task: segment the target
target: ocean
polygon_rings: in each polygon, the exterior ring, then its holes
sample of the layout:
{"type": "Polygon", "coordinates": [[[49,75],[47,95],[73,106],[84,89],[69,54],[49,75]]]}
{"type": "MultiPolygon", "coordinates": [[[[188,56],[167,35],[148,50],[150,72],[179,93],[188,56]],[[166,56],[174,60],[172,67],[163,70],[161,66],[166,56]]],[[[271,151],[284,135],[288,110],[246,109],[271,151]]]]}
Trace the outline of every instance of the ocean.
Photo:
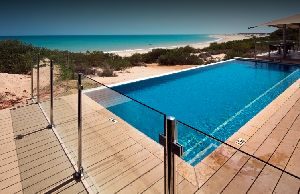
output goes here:
{"type": "Polygon", "coordinates": [[[199,34],[197,35],[71,35],[49,36],[0,36],[0,40],[19,40],[36,46],[48,48],[50,49],[67,50],[74,52],[99,51],[110,52],[124,51],[137,50],[142,50],[146,49],[187,45],[197,43],[202,43],[217,40],[213,38],[208,34],[199,34]]]}

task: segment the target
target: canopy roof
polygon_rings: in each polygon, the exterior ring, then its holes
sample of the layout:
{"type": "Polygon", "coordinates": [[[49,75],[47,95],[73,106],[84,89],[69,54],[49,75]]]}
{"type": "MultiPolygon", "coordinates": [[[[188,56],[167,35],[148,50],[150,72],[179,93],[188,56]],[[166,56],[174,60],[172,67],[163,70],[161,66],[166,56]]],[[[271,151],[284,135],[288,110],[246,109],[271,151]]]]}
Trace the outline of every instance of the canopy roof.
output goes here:
{"type": "Polygon", "coordinates": [[[275,20],[265,23],[263,23],[257,26],[251,27],[248,28],[252,28],[260,26],[270,26],[274,27],[281,28],[285,25],[289,28],[297,29],[300,28],[300,14],[295,14],[297,15],[294,15],[287,17],[275,20]]]}

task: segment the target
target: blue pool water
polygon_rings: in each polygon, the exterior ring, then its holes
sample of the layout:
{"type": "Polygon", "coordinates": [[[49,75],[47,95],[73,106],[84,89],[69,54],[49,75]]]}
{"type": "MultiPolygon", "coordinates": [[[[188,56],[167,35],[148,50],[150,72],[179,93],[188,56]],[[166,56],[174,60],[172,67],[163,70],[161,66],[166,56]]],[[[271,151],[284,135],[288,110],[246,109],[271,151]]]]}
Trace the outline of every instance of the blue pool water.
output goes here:
{"type": "Polygon", "coordinates": [[[81,35],[73,36],[69,35],[65,36],[0,36],[0,40],[8,40],[8,39],[24,41],[25,42],[36,46],[45,47],[50,49],[67,50],[75,52],[96,51],[113,51],[128,50],[143,49],[159,47],[164,47],[181,45],[185,45],[216,40],[216,39],[211,37],[207,34],[198,34],[194,35],[81,35]]]}
{"type": "MultiPolygon", "coordinates": [[[[174,116],[179,120],[185,123],[217,138],[224,141],[228,138],[261,110],[300,77],[300,72],[296,66],[289,66],[276,64],[258,63],[247,61],[234,60],[219,64],[146,80],[122,85],[114,87],[113,89],[160,111],[168,115],[174,116]]],[[[163,115],[143,106],[138,103],[131,100],[124,100],[123,102],[108,107],[108,109],[147,135],[158,142],[159,133],[163,133],[163,115]]],[[[192,165],[196,164],[215,149],[219,144],[218,142],[206,137],[198,132],[179,123],[178,124],[178,135],[179,141],[184,147],[184,159],[192,165]]]]}

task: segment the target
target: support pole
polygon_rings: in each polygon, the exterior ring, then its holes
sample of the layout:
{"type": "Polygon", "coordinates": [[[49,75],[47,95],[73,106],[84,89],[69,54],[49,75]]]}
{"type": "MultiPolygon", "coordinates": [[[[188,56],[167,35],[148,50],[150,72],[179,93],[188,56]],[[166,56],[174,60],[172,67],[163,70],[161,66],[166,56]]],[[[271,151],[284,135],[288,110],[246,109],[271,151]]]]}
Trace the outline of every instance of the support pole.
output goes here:
{"type": "Polygon", "coordinates": [[[53,61],[51,59],[50,64],[50,126],[48,127],[52,128],[54,126],[53,119],[53,103],[54,99],[53,90],[53,84],[54,78],[53,73],[54,69],[53,65],[53,61]]]}
{"type": "Polygon", "coordinates": [[[34,74],[33,76],[34,72],[34,67],[32,64],[31,73],[31,99],[35,98],[34,97],[34,93],[33,95],[34,91],[33,87],[35,86],[33,86],[34,84],[33,80],[34,78],[34,74]]]}
{"type": "Polygon", "coordinates": [[[82,173],[82,91],[83,87],[81,83],[82,75],[82,73],[79,73],[78,76],[78,160],[77,164],[78,168],[76,173],[75,174],[75,178],[77,179],[81,179],[82,173]]]}
{"type": "Polygon", "coordinates": [[[175,161],[175,156],[173,152],[172,154],[172,144],[177,136],[176,123],[175,118],[173,117],[167,117],[166,124],[166,153],[165,157],[167,162],[167,168],[165,169],[166,171],[167,176],[165,177],[166,182],[165,183],[167,187],[167,191],[166,193],[174,194],[175,193],[176,185],[176,180],[175,161]]]}
{"type": "Polygon", "coordinates": [[[287,52],[286,37],[286,31],[287,27],[285,23],[283,26],[283,59],[287,58],[286,57],[287,52]]]}
{"type": "Polygon", "coordinates": [[[256,48],[257,50],[256,41],[256,36],[255,35],[253,36],[254,42],[254,59],[256,60],[257,53],[256,48]]]}
{"type": "Polygon", "coordinates": [[[167,124],[167,118],[165,114],[164,117],[164,131],[163,138],[160,138],[164,140],[164,141],[160,142],[164,147],[164,194],[167,194],[169,192],[168,185],[168,179],[169,181],[168,174],[168,165],[167,148],[167,142],[166,138],[167,124]]]}
{"type": "Polygon", "coordinates": [[[298,36],[298,52],[300,49],[300,25],[299,23],[298,36]]]}
{"type": "Polygon", "coordinates": [[[40,64],[39,65],[40,61],[40,57],[38,54],[37,67],[37,103],[41,102],[40,101],[40,89],[39,91],[40,85],[40,76],[39,72],[40,64]]]}
{"type": "Polygon", "coordinates": [[[268,50],[269,48],[268,53],[268,57],[270,61],[271,55],[271,47],[270,49],[271,45],[271,42],[268,41],[268,50]]]}
{"type": "Polygon", "coordinates": [[[179,144],[177,142],[177,134],[176,121],[174,117],[168,117],[164,116],[165,123],[164,135],[161,134],[159,137],[159,143],[164,146],[164,188],[165,194],[175,194],[177,190],[176,183],[177,183],[176,178],[176,172],[175,155],[181,157],[183,152],[183,147],[179,144]]]}

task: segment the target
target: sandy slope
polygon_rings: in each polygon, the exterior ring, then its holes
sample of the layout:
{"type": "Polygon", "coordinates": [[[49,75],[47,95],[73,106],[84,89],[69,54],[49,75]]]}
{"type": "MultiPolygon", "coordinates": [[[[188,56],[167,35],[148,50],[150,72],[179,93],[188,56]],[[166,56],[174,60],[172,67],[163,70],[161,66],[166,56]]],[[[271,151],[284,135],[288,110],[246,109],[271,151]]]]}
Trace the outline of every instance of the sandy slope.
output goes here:
{"type": "MultiPolygon", "coordinates": [[[[0,109],[11,107],[16,104],[19,105],[23,105],[27,103],[27,101],[31,96],[31,75],[11,74],[4,73],[0,73],[0,109]]],[[[41,89],[49,85],[50,70],[49,66],[45,66],[47,67],[41,67],[40,70],[40,87],[41,89]]],[[[34,92],[36,93],[36,75],[36,70],[34,70],[34,92]]]]}
{"type": "Polygon", "coordinates": [[[104,84],[113,84],[126,81],[148,77],[162,74],[178,70],[194,67],[194,65],[186,65],[166,66],[161,66],[157,64],[149,64],[145,66],[132,67],[127,69],[123,71],[115,71],[116,77],[103,77],[93,76],[94,79],[104,84]]]}

